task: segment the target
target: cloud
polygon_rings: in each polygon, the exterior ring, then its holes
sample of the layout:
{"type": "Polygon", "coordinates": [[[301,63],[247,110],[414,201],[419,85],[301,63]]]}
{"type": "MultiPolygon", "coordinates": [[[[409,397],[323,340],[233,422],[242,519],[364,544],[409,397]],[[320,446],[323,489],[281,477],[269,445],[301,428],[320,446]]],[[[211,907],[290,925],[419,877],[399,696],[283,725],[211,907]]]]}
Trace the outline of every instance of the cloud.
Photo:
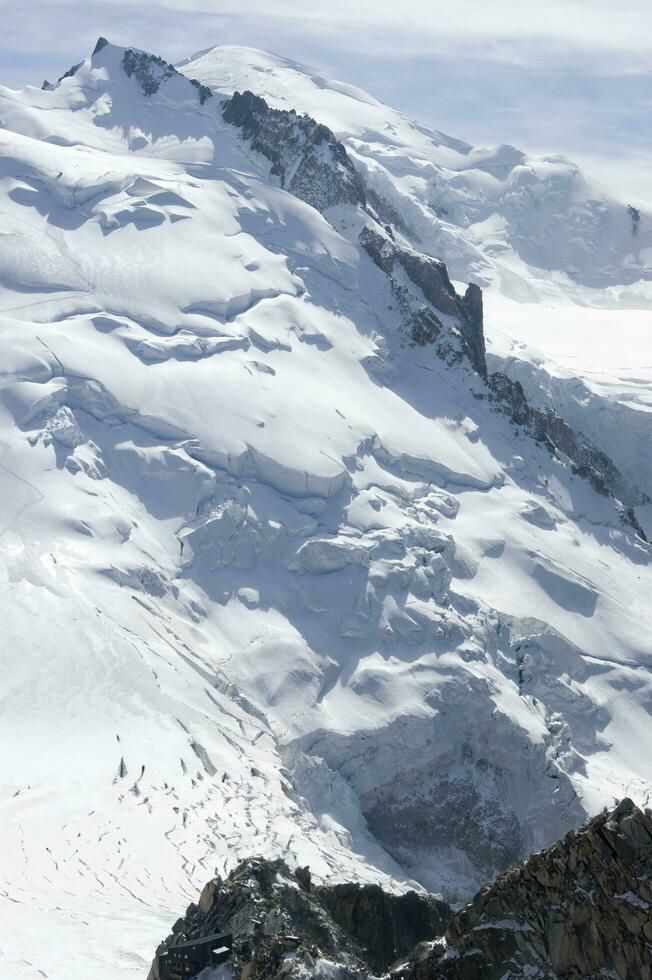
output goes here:
{"type": "MultiPolygon", "coordinates": [[[[3,31],[25,50],[35,38],[64,45],[71,32],[78,36],[100,19],[120,32],[130,25],[159,39],[171,24],[185,36],[200,26],[237,33],[253,27],[274,34],[288,33],[327,40],[342,50],[354,51],[362,57],[371,53],[393,59],[404,57],[406,53],[417,56],[470,53],[483,59],[518,63],[544,53],[547,46],[575,51],[593,59],[598,53],[624,55],[621,66],[652,53],[652,5],[646,0],[624,0],[615,7],[613,0],[500,0],[389,0],[334,0],[300,5],[294,0],[166,0],[145,4],[139,0],[34,0],[28,4],[11,0],[5,4],[3,31]]],[[[177,46],[177,39],[170,36],[168,45],[177,46]]]]}
{"type": "Polygon", "coordinates": [[[616,11],[613,0],[524,0],[517,4],[512,0],[404,0],[400,3],[371,0],[336,0],[301,7],[287,0],[275,0],[274,5],[256,0],[206,4],[198,0],[166,0],[166,7],[187,10],[210,10],[300,24],[303,31],[338,37],[339,43],[359,50],[361,42],[384,43],[383,53],[398,58],[405,43],[414,54],[443,53],[453,45],[455,50],[482,48],[486,57],[504,60],[515,55],[514,42],[547,42],[590,52],[618,51],[632,54],[652,51],[652,8],[647,0],[623,0],[616,11]]]}
{"type": "Polygon", "coordinates": [[[266,49],[321,68],[328,74],[352,82],[425,123],[475,143],[509,142],[534,151],[558,151],[593,162],[603,178],[611,171],[622,190],[631,174],[632,196],[652,201],[652,176],[646,180],[641,162],[652,152],[649,118],[652,87],[652,7],[648,0],[579,0],[434,0],[331,0],[300,5],[294,0],[103,0],[5,0],[0,50],[0,81],[10,85],[39,84],[44,76],[54,78],[90,52],[99,33],[120,44],[144,47],[175,62],[210,44],[243,44],[266,49]]]}
{"type": "Polygon", "coordinates": [[[652,182],[650,178],[650,154],[638,157],[628,154],[594,154],[575,151],[574,160],[580,167],[612,192],[623,202],[652,209],[652,182]]]}

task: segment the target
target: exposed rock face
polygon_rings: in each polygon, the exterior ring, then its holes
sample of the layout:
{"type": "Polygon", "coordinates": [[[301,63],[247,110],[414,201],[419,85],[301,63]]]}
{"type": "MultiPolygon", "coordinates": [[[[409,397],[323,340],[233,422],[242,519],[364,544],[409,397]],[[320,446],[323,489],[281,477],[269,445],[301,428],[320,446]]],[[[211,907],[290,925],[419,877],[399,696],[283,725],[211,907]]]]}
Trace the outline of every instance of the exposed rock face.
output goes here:
{"type": "Polygon", "coordinates": [[[407,962],[391,973],[398,980],[502,980],[519,977],[547,980],[563,977],[610,977],[625,980],[650,980],[652,976],[652,819],[626,798],[611,812],[603,813],[547,850],[532,856],[525,864],[500,876],[492,885],[481,890],[470,904],[452,918],[443,940],[420,947],[407,962]]]}
{"type": "Polygon", "coordinates": [[[645,536],[631,508],[647,501],[643,494],[627,482],[610,458],[569,426],[567,422],[552,409],[541,411],[530,406],[521,385],[499,371],[488,376],[490,396],[510,415],[515,423],[529,430],[538,441],[545,442],[551,450],[563,453],[573,464],[578,474],[586,478],[600,494],[613,496],[624,504],[623,517],[644,540],[645,536]]]}
{"type": "MultiPolygon", "coordinates": [[[[470,904],[452,916],[448,905],[425,894],[388,895],[377,886],[349,884],[314,887],[307,868],[291,871],[283,861],[247,860],[224,880],[217,878],[205,885],[197,905],[191,905],[156,953],[187,940],[229,931],[235,938],[230,966],[234,977],[249,980],[261,978],[302,977],[359,980],[382,976],[398,980],[551,980],[609,977],[621,980],[652,980],[652,818],[626,799],[610,812],[605,812],[480,890],[470,904]],[[414,947],[406,960],[394,962],[414,947]]],[[[159,979],[156,959],[150,972],[150,980],[159,979]]]]}
{"type": "Polygon", "coordinates": [[[237,92],[223,103],[222,114],[225,121],[240,128],[245,139],[249,141],[252,149],[264,155],[272,164],[271,173],[280,178],[281,186],[321,211],[340,204],[365,205],[366,201],[362,182],[343,145],[327,127],[318,123],[310,117],[291,111],[273,109],[261,98],[249,91],[237,92]]]}
{"type": "Polygon", "coordinates": [[[627,211],[631,221],[631,228],[632,236],[637,237],[640,225],[640,217],[641,219],[640,211],[635,207],[631,205],[627,205],[627,211]]]}
{"type": "Polygon", "coordinates": [[[483,326],[482,292],[478,286],[471,284],[463,298],[459,296],[451,283],[445,263],[397,244],[392,239],[366,225],[360,236],[360,243],[376,264],[389,277],[395,295],[407,316],[412,341],[420,345],[432,343],[437,339],[442,328],[442,322],[433,310],[422,305],[419,309],[410,308],[405,286],[401,284],[401,274],[405,275],[410,283],[418,287],[430,306],[440,313],[456,319],[462,343],[472,365],[478,374],[486,376],[486,368],[483,326]]]}
{"type": "Polygon", "coordinates": [[[316,889],[319,899],[337,924],[346,934],[355,938],[365,949],[365,958],[375,973],[383,973],[401,956],[406,955],[420,940],[416,937],[431,934],[434,925],[436,929],[445,925],[450,917],[450,907],[432,896],[409,892],[403,895],[391,895],[374,885],[340,884],[316,889]]]}
{"type": "Polygon", "coordinates": [[[426,299],[440,312],[452,315],[459,314],[458,298],[450,280],[444,263],[395,244],[393,240],[385,237],[368,226],[361,231],[360,242],[374,261],[388,276],[394,274],[397,265],[403,269],[414,284],[420,287],[426,299]]]}
{"type": "MultiPolygon", "coordinates": [[[[180,75],[172,65],[167,63],[159,57],[136,49],[129,48],[125,52],[122,63],[123,70],[128,77],[134,76],[144,95],[151,96],[157,92],[161,84],[173,76],[186,77],[180,75]]],[[[209,88],[191,79],[187,79],[198,90],[199,100],[202,105],[213,93],[209,88]]],[[[101,50],[108,42],[100,37],[94,53],[101,50]],[[105,44],[99,44],[102,40],[105,44]]]]}
{"type": "MultiPolygon", "coordinates": [[[[65,79],[74,76],[81,67],[84,62],[80,62],[75,64],[58,78],[57,84],[61,82],[65,79]]],[[[42,87],[43,90],[46,90],[46,83],[42,87]]]]}
{"type": "MultiPolygon", "coordinates": [[[[290,870],[282,860],[251,859],[242,863],[224,880],[217,878],[207,884],[202,892],[197,906],[191,905],[157,952],[184,941],[217,933],[232,933],[234,938],[232,968],[234,976],[256,980],[263,977],[295,976],[357,978],[383,973],[396,958],[407,953],[415,943],[443,930],[451,917],[447,904],[425,894],[388,895],[377,886],[342,885],[314,887],[307,869],[290,870]]],[[[150,980],[159,980],[156,959],[150,972],[150,980]]]]}
{"type": "Polygon", "coordinates": [[[483,302],[482,291],[476,283],[469,283],[462,304],[465,314],[465,318],[468,329],[466,333],[466,339],[470,349],[472,362],[479,374],[486,375],[486,356],[483,323],[483,302]]]}

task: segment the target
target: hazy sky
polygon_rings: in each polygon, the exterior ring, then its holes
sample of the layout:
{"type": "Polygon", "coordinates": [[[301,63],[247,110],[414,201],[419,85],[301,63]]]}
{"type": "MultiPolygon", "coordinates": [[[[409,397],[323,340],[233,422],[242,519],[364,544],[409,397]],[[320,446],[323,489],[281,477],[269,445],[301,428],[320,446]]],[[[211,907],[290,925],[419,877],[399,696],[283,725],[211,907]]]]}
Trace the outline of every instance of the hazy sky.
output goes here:
{"type": "Polygon", "coordinates": [[[57,77],[73,63],[89,55],[99,33],[119,44],[142,47],[175,62],[213,44],[242,44],[258,47],[316,66],[335,77],[367,88],[373,95],[429,125],[476,144],[510,143],[530,151],[563,151],[628,202],[652,204],[652,0],[410,0],[333,0],[329,3],[196,0],[3,0],[0,42],[0,83],[15,87],[57,77]]]}

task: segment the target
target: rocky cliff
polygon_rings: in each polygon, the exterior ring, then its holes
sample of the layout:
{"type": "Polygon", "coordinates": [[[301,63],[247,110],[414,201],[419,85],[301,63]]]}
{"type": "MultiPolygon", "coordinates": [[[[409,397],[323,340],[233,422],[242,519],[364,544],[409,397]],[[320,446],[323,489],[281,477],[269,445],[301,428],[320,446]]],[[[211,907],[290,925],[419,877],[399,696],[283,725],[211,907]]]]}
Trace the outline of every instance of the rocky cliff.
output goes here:
{"type": "MultiPolygon", "coordinates": [[[[605,812],[480,890],[470,904],[454,914],[447,905],[427,893],[387,894],[379,886],[344,884],[315,887],[306,868],[291,871],[283,861],[248,860],[240,865],[224,880],[217,878],[205,885],[197,905],[191,905],[156,954],[185,940],[224,931],[234,935],[231,975],[247,980],[278,977],[363,978],[389,976],[394,980],[508,980],[522,977],[537,980],[610,977],[622,980],[652,979],[652,818],[626,798],[613,811],[605,812]],[[413,947],[407,958],[391,965],[413,947]]],[[[149,979],[160,980],[156,958],[149,979]]]]}
{"type": "Polygon", "coordinates": [[[321,211],[340,204],[365,205],[365,197],[362,182],[343,145],[328,128],[306,115],[300,115],[293,111],[273,109],[261,98],[248,91],[236,92],[222,104],[222,115],[225,121],[239,128],[253,150],[263,155],[272,163],[271,174],[280,179],[281,186],[321,211]]]}
{"type": "Polygon", "coordinates": [[[575,472],[588,480],[599,493],[613,497],[624,522],[646,538],[632,508],[648,502],[647,497],[631,485],[608,456],[570,426],[554,409],[539,410],[530,405],[520,384],[500,372],[487,374],[482,289],[471,282],[462,296],[455,291],[445,263],[410,246],[401,232],[408,230],[400,217],[382,196],[368,188],[342,141],[327,127],[307,115],[271,107],[265,100],[249,91],[236,92],[222,103],[222,118],[237,128],[252,150],[271,161],[271,175],[280,180],[281,186],[323,213],[341,205],[358,209],[363,225],[357,242],[387,277],[402,333],[411,345],[433,345],[441,358],[448,362],[466,358],[475,372],[488,383],[488,399],[552,452],[567,458],[575,472]]]}
{"type": "Polygon", "coordinates": [[[462,348],[475,371],[482,376],[486,376],[485,346],[484,342],[482,292],[476,284],[470,284],[463,297],[458,295],[450,280],[445,263],[406,247],[400,247],[395,243],[391,234],[383,234],[367,226],[360,235],[360,243],[375,263],[387,276],[399,309],[407,321],[410,340],[419,345],[436,342],[443,324],[436,312],[454,318],[462,343],[462,348]],[[420,304],[411,308],[408,300],[409,286],[417,287],[430,306],[420,304]],[[408,285],[400,282],[406,276],[408,285]]]}
{"type": "Polygon", "coordinates": [[[472,902],[453,917],[443,938],[418,949],[408,962],[391,972],[395,980],[501,980],[520,977],[543,980],[565,977],[610,977],[625,980],[648,980],[652,975],[652,819],[626,798],[614,810],[600,814],[580,829],[502,876],[475,896],[472,902]]]}
{"type": "Polygon", "coordinates": [[[408,953],[416,943],[443,930],[450,919],[450,908],[433,896],[411,892],[401,895],[389,895],[378,886],[349,884],[315,887],[307,868],[292,870],[281,860],[271,861],[255,858],[241,863],[226,879],[216,878],[205,886],[197,904],[189,906],[184,917],[176,922],[170,935],[159,948],[148,979],[159,980],[158,958],[163,951],[182,942],[218,933],[233,934],[233,952],[230,965],[233,975],[248,980],[285,976],[363,977],[383,974],[397,958],[408,953]]]}

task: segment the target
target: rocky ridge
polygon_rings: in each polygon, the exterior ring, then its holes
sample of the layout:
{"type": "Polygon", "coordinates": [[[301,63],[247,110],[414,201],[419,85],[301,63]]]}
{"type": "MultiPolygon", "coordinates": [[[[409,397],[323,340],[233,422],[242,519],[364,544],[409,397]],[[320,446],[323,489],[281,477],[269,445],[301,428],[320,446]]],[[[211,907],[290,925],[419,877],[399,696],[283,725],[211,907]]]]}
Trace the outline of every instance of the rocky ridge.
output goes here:
{"type": "MultiPolygon", "coordinates": [[[[482,377],[487,376],[483,323],[482,291],[476,284],[470,283],[463,297],[458,295],[450,280],[445,263],[396,244],[391,233],[383,235],[366,225],[360,236],[360,243],[375,263],[387,276],[399,307],[408,321],[410,339],[417,344],[435,343],[443,326],[441,319],[429,307],[421,305],[415,309],[410,307],[407,287],[401,284],[397,274],[398,269],[404,273],[412,285],[418,287],[431,307],[443,314],[455,318],[458,324],[464,350],[474,370],[482,377]]],[[[445,357],[449,351],[442,349],[441,354],[445,357]]]]}
{"type": "Polygon", "coordinates": [[[309,116],[290,111],[273,109],[261,98],[248,91],[236,92],[222,104],[222,116],[226,122],[239,127],[245,140],[249,141],[252,149],[269,159],[272,164],[271,174],[279,178],[282,187],[321,211],[340,204],[365,205],[366,201],[362,182],[343,145],[326,126],[319,124],[309,116]]]}
{"type": "Polygon", "coordinates": [[[598,493],[612,497],[616,500],[624,522],[630,525],[643,540],[648,540],[635,515],[634,506],[650,502],[646,495],[631,484],[621,473],[608,455],[594,445],[581,433],[577,433],[553,408],[547,408],[543,411],[530,405],[521,384],[502,372],[495,372],[488,375],[489,398],[519,426],[531,433],[536,440],[547,445],[551,452],[567,457],[576,473],[587,479],[598,493]]]}
{"type": "Polygon", "coordinates": [[[649,810],[644,813],[626,798],[614,810],[599,815],[546,850],[529,858],[524,864],[500,876],[493,884],[482,889],[469,904],[453,916],[443,939],[417,949],[408,961],[391,972],[394,980],[504,980],[525,976],[534,980],[554,980],[559,977],[616,977],[622,980],[649,980],[652,976],[652,821],[649,810]]]}
{"type": "Polygon", "coordinates": [[[270,861],[255,857],[243,862],[225,879],[217,878],[206,884],[199,898],[173,926],[172,934],[159,946],[148,980],[160,980],[159,955],[179,943],[218,933],[233,934],[233,950],[230,965],[234,975],[249,978],[307,975],[311,976],[362,977],[371,973],[380,975],[399,957],[408,953],[416,943],[443,929],[451,918],[449,906],[433,896],[411,892],[401,895],[390,895],[377,886],[348,884],[317,886],[312,883],[309,868],[291,870],[283,860],[270,861]]]}
{"type": "MultiPolygon", "coordinates": [[[[318,977],[357,980],[383,976],[398,980],[556,980],[561,977],[651,980],[652,968],[652,818],[626,798],[612,810],[604,812],[480,890],[469,904],[454,914],[448,905],[425,893],[387,894],[378,886],[340,885],[315,886],[307,868],[291,871],[283,861],[245,860],[225,879],[217,878],[205,885],[197,905],[191,905],[156,954],[182,942],[219,932],[232,932],[234,941],[230,975],[247,980],[287,977],[318,977]]],[[[159,980],[158,962],[155,958],[148,980],[159,980]]]]}
{"type": "Polygon", "coordinates": [[[243,139],[272,163],[271,174],[280,179],[281,186],[323,213],[337,206],[347,205],[360,209],[364,223],[357,242],[387,278],[407,342],[421,346],[431,343],[445,362],[467,359],[474,371],[487,383],[489,399],[553,453],[568,458],[575,472],[587,479],[599,493],[613,497],[624,524],[631,526],[642,539],[647,540],[633,507],[648,503],[647,497],[629,483],[606,453],[594,446],[584,435],[575,432],[553,408],[542,411],[530,406],[521,385],[500,372],[488,374],[485,348],[482,289],[471,282],[462,297],[454,290],[445,263],[415,250],[401,234],[405,229],[401,218],[382,196],[368,187],[343,144],[330,129],[307,115],[270,107],[264,99],[249,91],[237,92],[221,104],[223,120],[239,128],[243,139]]]}
{"type": "MultiPolygon", "coordinates": [[[[388,890],[421,886],[459,902],[617,797],[645,800],[651,783],[647,753],[650,612],[645,601],[651,549],[620,526],[612,503],[494,402],[464,349],[462,317],[441,307],[477,268],[449,277],[432,242],[413,240],[365,189],[366,202],[317,211],[270,179],[270,163],[221,118],[221,97],[200,106],[195,86],[172,74],[151,95],[123,68],[127,49],[106,45],[53,92],[0,93],[5,229],[2,275],[3,338],[1,482],[8,522],[1,551],[7,692],[4,719],[12,748],[4,767],[8,844],[0,882],[8,937],[3,963],[14,980],[39,972],[57,980],[143,976],[180,896],[188,903],[212,874],[226,875],[251,854],[311,868],[317,881],[372,882],[388,890]],[[388,276],[359,241],[363,228],[397,251],[388,276]],[[410,333],[411,313],[440,330],[434,342],[410,333]]],[[[341,137],[353,164],[364,174],[356,148],[341,137]]],[[[255,86],[237,78],[225,96],[255,86]]]]}

